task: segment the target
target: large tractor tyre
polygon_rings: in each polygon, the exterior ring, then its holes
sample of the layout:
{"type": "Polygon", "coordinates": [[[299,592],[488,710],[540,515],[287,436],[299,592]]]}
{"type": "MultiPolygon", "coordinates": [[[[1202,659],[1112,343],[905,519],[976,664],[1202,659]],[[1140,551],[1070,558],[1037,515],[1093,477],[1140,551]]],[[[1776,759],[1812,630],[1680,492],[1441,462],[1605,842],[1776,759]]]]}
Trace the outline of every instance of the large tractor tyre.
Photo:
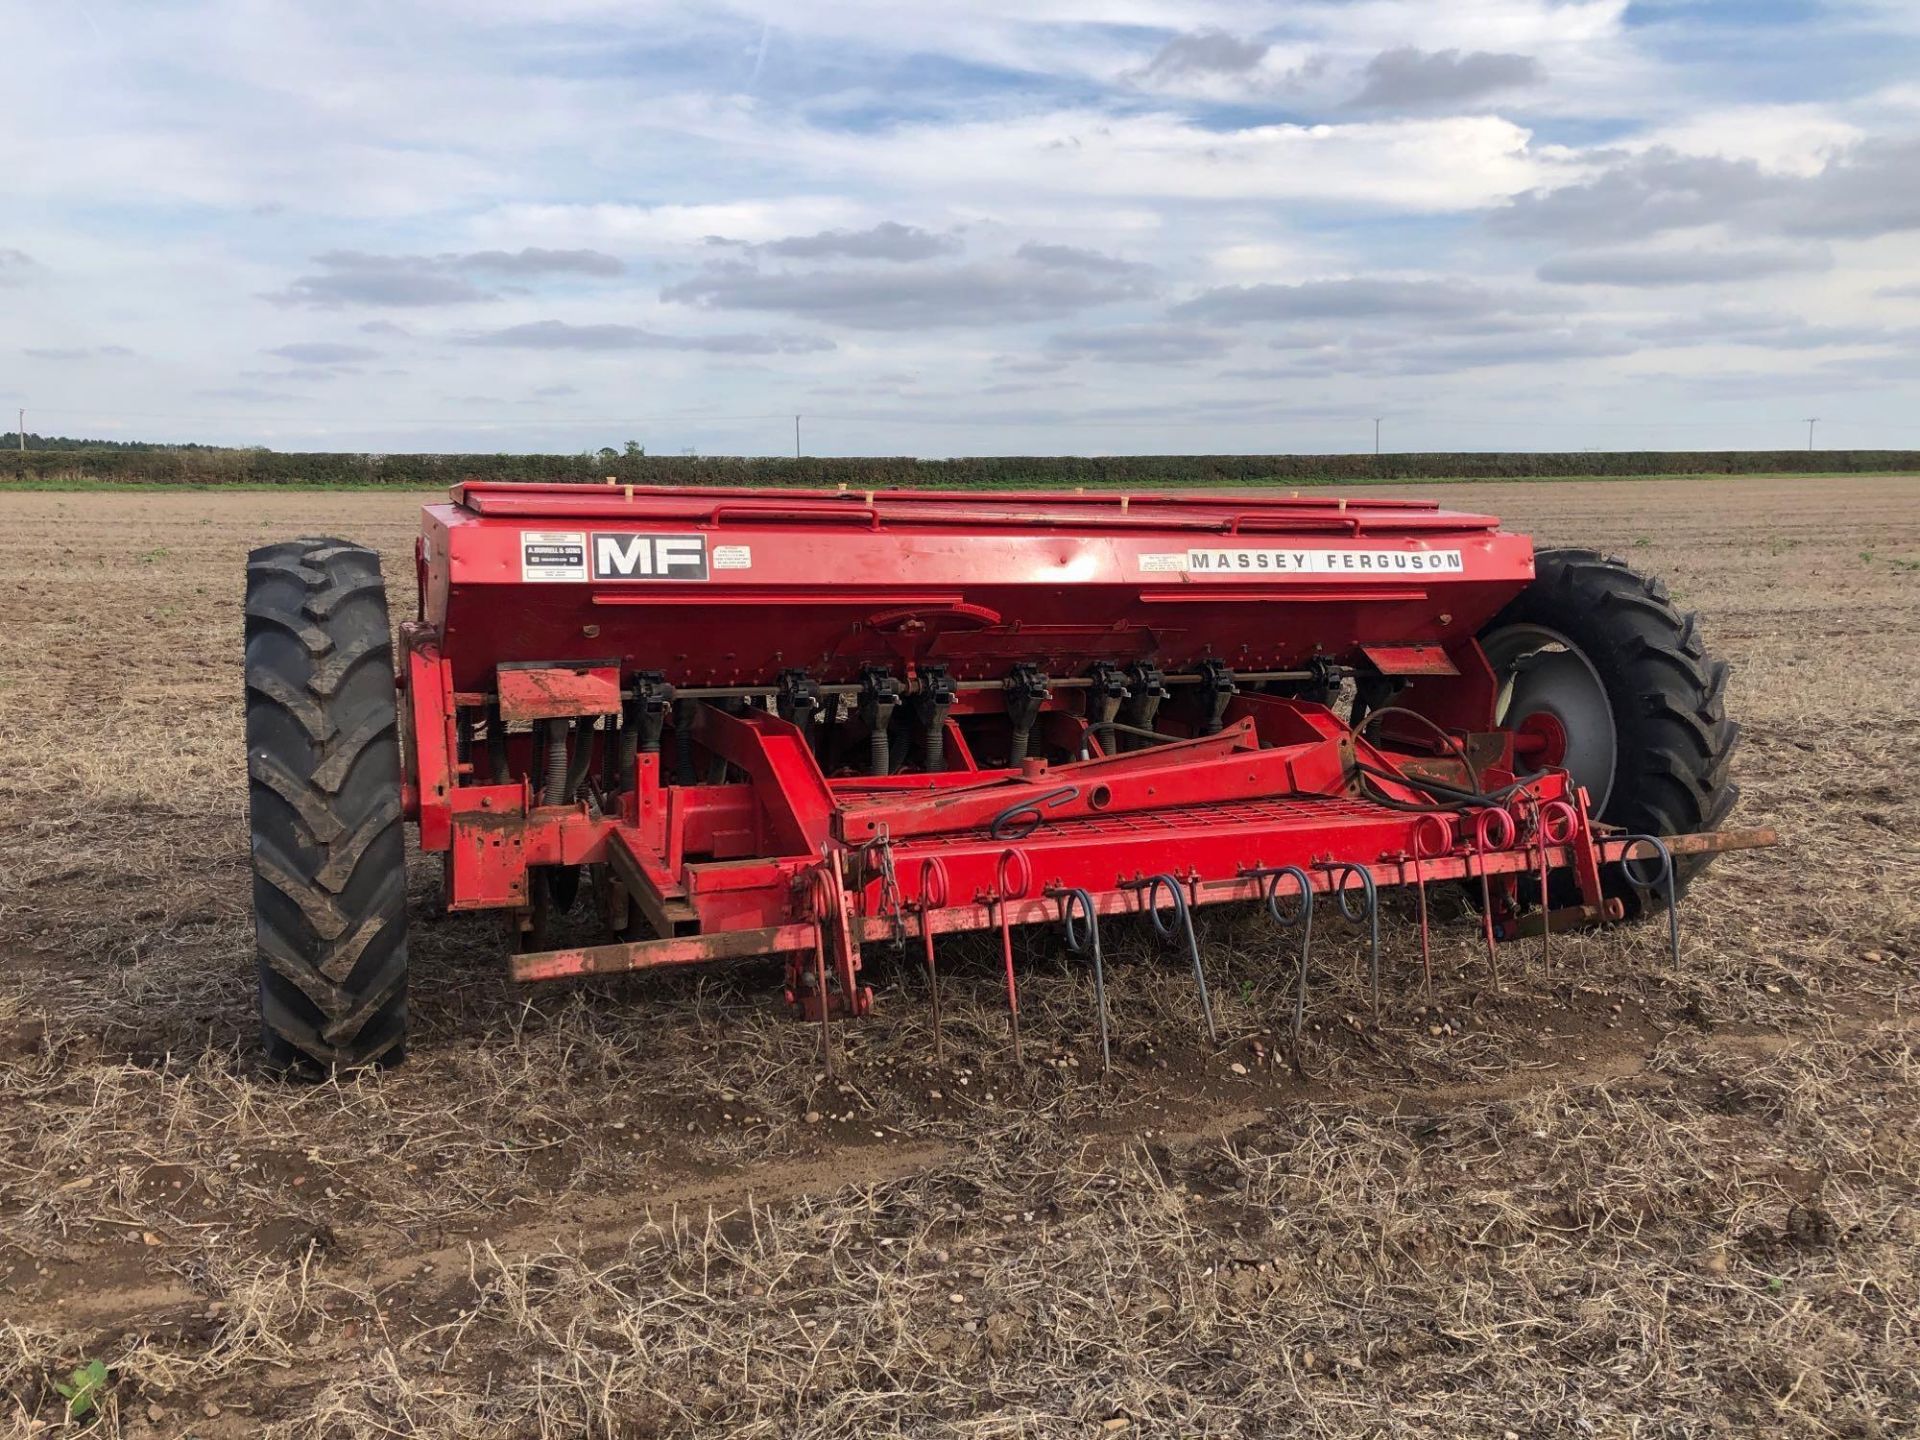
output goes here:
{"type": "MultiPolygon", "coordinates": [[[[1740,792],[1728,773],[1740,730],[1725,714],[1726,664],[1709,655],[1698,633],[1696,614],[1677,610],[1661,580],[1639,574],[1619,559],[1583,549],[1538,551],[1535,580],[1484,629],[1479,641],[1501,684],[1498,723],[1535,739],[1538,764],[1562,764],[1587,791],[1597,819],[1632,832],[1662,836],[1715,830],[1731,813],[1740,792]]],[[[1605,883],[1633,915],[1642,907],[1641,893],[1614,866],[1605,883]]],[[[1675,859],[1676,898],[1713,857],[1702,855],[1675,859]]]]}
{"type": "Polygon", "coordinates": [[[396,1064],[404,1057],[407,1019],[406,885],[397,704],[387,603],[377,554],[366,548],[336,539],[304,539],[255,549],[249,556],[245,613],[245,678],[253,885],[262,1041],[270,1065],[283,1069],[308,1061],[329,1070],[396,1064]]]}

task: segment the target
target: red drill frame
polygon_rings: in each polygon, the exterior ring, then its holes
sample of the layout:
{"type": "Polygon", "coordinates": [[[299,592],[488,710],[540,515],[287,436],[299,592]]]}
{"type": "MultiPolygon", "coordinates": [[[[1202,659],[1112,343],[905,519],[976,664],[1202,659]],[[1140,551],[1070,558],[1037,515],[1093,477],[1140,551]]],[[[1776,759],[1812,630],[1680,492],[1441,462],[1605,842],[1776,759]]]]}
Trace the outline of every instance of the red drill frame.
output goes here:
{"type": "MultiPolygon", "coordinates": [[[[789,998],[810,1017],[866,1013],[862,942],[1059,920],[1063,893],[1085,890],[1099,914],[1148,909],[1152,877],[1172,876],[1189,906],[1260,899],[1274,872],[1293,866],[1319,891],[1418,886],[1438,881],[1478,881],[1488,894],[1487,942],[1620,915],[1601,878],[1640,841],[1606,832],[1552,754],[1550,726],[1495,723],[1499,688],[1474,635],[1532,576],[1532,545],[1487,517],[1447,513],[1426,502],[1308,498],[753,491],[471,483],[428,511],[419,552],[420,614],[402,627],[406,797],[423,850],[445,856],[449,909],[506,911],[537,932],[543,869],[595,866],[606,917],[640,938],[515,955],[515,979],[543,980],[777,955],[789,960],[789,998]],[[904,705],[941,737],[939,767],[862,775],[803,721],[773,711],[809,688],[860,703],[838,726],[884,748],[889,716],[904,705]],[[1170,681],[1150,737],[1101,708],[1101,665],[1170,681]],[[1356,730],[1314,688],[1341,673],[1393,687],[1392,713],[1356,730]],[[1483,792],[1511,787],[1498,811],[1438,812],[1415,779],[1483,792]],[[1548,916],[1520,914],[1554,874],[1570,874],[1575,901],[1548,916]],[[621,735],[649,728],[628,758],[621,735]]],[[[1771,843],[1771,831],[1665,837],[1671,856],[1771,843]]]]}

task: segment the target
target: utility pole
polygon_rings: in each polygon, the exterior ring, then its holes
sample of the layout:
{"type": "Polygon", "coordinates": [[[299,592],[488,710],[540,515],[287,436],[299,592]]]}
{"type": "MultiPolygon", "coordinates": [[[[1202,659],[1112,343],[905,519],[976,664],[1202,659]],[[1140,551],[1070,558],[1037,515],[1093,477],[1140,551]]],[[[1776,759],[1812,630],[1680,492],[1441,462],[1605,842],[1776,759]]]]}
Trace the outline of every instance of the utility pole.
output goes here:
{"type": "Polygon", "coordinates": [[[18,428],[17,435],[19,451],[24,454],[26,449],[25,438],[24,407],[18,411],[18,428]]]}
{"type": "Polygon", "coordinates": [[[794,419],[795,447],[795,460],[801,458],[801,416],[797,413],[794,419]]]}
{"type": "Polygon", "coordinates": [[[1814,428],[1819,417],[1808,417],[1806,421],[1808,428],[1808,451],[1814,450],[1814,428]]]}
{"type": "Polygon", "coordinates": [[[1381,452],[1381,429],[1382,417],[1374,417],[1374,452],[1377,457],[1381,452]]]}

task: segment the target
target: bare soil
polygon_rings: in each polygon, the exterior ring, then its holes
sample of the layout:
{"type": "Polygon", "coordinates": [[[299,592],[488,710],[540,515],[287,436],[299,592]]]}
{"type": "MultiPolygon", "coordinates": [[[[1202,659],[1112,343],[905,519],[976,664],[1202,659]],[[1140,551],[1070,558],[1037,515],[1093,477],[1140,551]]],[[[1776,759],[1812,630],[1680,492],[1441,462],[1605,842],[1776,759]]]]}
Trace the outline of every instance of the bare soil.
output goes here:
{"type": "Polygon", "coordinates": [[[1899,1435],[1920,1424],[1920,1085],[1913,1024],[1920,882],[1920,481],[1874,478],[1415,486],[1554,543],[1602,547],[1666,578],[1734,669],[1743,823],[1777,825],[1779,849],[1724,857],[1684,905],[1678,968],[1658,923],[1506,947],[1496,990],[1469,919],[1447,902],[1434,996],[1422,995],[1411,907],[1392,902],[1383,921],[1392,991],[1376,1025],[1357,979],[1360,940],[1330,925],[1315,943],[1305,1079],[1284,1058],[1292,945],[1257,915],[1208,915],[1202,937],[1227,1044],[1205,1047],[1184,963],[1122,925],[1109,938],[1118,1063],[1100,1077],[1089,976],[1046,934],[1020,937],[1028,1065],[1012,1067],[994,953],[967,942],[942,952],[947,1064],[933,1065],[923,983],[912,964],[876,953],[877,1018],[842,1030],[844,1074],[824,1079],[814,1031],[785,1017],[768,968],[516,990],[491,921],[429,919],[433,867],[415,865],[414,1046],[404,1069],[348,1081],[291,1086],[260,1074],[255,1057],[239,659],[244,551],[265,540],[325,532],[378,544],[404,609],[419,496],[366,493],[0,494],[0,1434],[244,1437],[1323,1435],[1899,1435]],[[94,1359],[110,1374],[81,1421],[54,1387],[94,1359]]]}

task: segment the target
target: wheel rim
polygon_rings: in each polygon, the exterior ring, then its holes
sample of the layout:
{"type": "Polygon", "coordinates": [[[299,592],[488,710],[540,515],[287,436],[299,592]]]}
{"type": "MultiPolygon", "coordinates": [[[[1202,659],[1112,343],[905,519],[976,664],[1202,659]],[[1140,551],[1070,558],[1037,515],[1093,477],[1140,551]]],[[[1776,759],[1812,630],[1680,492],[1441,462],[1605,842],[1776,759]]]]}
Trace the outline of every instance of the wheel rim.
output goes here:
{"type": "Polygon", "coordinates": [[[1564,738],[1561,764],[1586,791],[1595,813],[1604,813],[1610,795],[1616,765],[1616,729],[1610,699],[1595,667],[1581,649],[1563,634],[1543,626],[1513,624],[1482,638],[1482,648],[1501,685],[1495,723],[1509,730],[1549,731],[1555,727],[1564,738]]]}

